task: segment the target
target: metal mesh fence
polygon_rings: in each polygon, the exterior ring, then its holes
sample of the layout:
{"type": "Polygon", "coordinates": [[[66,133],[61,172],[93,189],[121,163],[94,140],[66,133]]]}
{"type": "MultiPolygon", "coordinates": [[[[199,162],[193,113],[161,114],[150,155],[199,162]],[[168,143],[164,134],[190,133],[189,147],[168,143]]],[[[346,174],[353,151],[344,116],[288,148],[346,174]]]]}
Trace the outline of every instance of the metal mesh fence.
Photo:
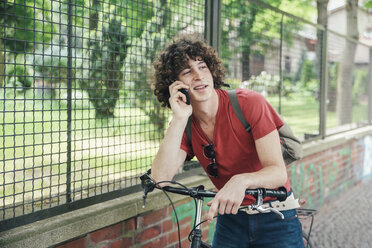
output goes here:
{"type": "Polygon", "coordinates": [[[338,120],[343,108],[338,107],[340,72],[348,38],[256,1],[221,1],[221,17],[216,12],[216,1],[194,0],[190,1],[142,0],[133,1],[105,0],[50,1],[42,0],[7,0],[0,2],[0,205],[0,231],[55,214],[84,206],[133,191],[138,174],[149,168],[169,121],[170,112],[160,106],[152,94],[153,72],[152,63],[157,51],[178,34],[200,33],[213,40],[209,42],[220,47],[219,53],[227,70],[225,81],[234,88],[241,87],[255,90],[266,96],[270,103],[282,114],[297,136],[305,139],[324,136],[326,126],[328,135],[368,123],[368,106],[371,96],[366,94],[371,74],[370,47],[353,41],[356,46],[354,62],[349,66],[352,70],[351,120],[346,125],[338,120]],[[220,29],[221,35],[210,35],[220,29]]]}
{"type": "Polygon", "coordinates": [[[276,9],[261,2],[253,1],[241,1],[223,2],[221,10],[222,14],[222,35],[221,53],[227,72],[226,82],[236,87],[248,88],[262,93],[291,127],[296,135],[303,140],[321,137],[368,124],[368,84],[371,73],[370,68],[369,54],[371,49],[368,45],[350,39],[334,30],[328,31],[324,28],[300,18],[276,9]],[[341,90],[340,85],[343,81],[349,88],[341,90]],[[355,53],[351,59],[349,51],[355,46],[355,53]],[[348,104],[343,104],[348,95],[350,99],[348,104]],[[351,63],[346,62],[355,60],[351,63]]]}
{"type": "MultiPolygon", "coordinates": [[[[248,88],[259,92],[265,96],[268,100],[284,118],[292,128],[295,134],[303,139],[306,137],[319,135],[319,99],[321,73],[318,68],[320,63],[316,56],[317,36],[317,30],[314,26],[293,17],[285,13],[276,11],[256,3],[247,1],[239,4],[228,3],[222,6],[222,42],[222,53],[228,73],[226,82],[230,83],[237,87],[248,88]],[[303,125],[295,125],[300,121],[303,125]]],[[[320,41],[318,49],[322,49],[320,41]]]]}
{"type": "Polygon", "coordinates": [[[101,1],[95,0],[65,1],[17,0],[1,2],[0,53],[1,86],[0,91],[0,202],[2,229],[13,225],[13,221],[20,223],[16,218],[60,206],[64,206],[107,193],[129,188],[137,184],[136,176],[150,166],[168,121],[168,112],[159,106],[153,95],[150,86],[153,80],[152,62],[158,50],[179,33],[204,33],[205,2],[200,0],[190,1],[101,1]]]}
{"type": "Polygon", "coordinates": [[[328,99],[327,120],[329,120],[327,134],[338,133],[350,129],[362,126],[368,124],[368,85],[371,81],[367,78],[371,75],[369,71],[371,62],[369,58],[372,49],[366,45],[349,39],[338,33],[334,32],[329,32],[328,37],[328,99]],[[347,83],[351,81],[351,85],[347,83]]]}

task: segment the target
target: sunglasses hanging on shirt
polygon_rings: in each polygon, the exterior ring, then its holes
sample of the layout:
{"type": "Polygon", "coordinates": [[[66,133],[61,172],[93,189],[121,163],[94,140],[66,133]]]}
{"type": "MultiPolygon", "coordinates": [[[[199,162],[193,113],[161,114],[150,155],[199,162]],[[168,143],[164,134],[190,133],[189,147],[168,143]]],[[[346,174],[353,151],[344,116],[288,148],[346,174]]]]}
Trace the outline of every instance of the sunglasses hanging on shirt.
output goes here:
{"type": "Polygon", "coordinates": [[[207,167],[207,172],[209,176],[217,178],[218,176],[218,170],[217,165],[215,159],[215,153],[213,143],[211,143],[207,145],[202,145],[203,149],[204,156],[212,161],[207,167]]]}

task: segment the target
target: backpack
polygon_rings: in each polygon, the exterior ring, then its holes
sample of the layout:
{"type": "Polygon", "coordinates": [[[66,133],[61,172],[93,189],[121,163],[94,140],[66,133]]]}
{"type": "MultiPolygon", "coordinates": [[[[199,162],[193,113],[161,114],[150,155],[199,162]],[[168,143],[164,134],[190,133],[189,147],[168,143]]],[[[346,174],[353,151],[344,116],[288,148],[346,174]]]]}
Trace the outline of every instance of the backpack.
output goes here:
{"type": "MultiPolygon", "coordinates": [[[[281,146],[283,159],[286,165],[288,165],[297,160],[302,159],[302,148],[300,140],[296,137],[294,135],[292,131],[286,122],[282,120],[284,124],[278,131],[281,142],[281,146]]],[[[229,98],[233,108],[234,112],[237,116],[240,121],[247,132],[251,132],[251,128],[248,122],[246,121],[237,98],[236,90],[229,90],[228,92],[229,98]]],[[[192,118],[190,117],[187,124],[186,129],[186,134],[190,143],[190,147],[192,148],[191,141],[191,128],[192,118]]]]}

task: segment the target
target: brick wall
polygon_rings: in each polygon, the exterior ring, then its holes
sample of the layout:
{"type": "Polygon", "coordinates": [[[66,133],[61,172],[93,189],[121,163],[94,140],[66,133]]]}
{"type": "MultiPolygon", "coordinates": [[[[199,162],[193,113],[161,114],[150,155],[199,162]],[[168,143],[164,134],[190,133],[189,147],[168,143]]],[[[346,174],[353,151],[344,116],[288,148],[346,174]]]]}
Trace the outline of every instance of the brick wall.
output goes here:
{"type": "MultiPolygon", "coordinates": [[[[288,167],[288,171],[293,190],[296,194],[307,202],[306,207],[313,208],[320,208],[340,194],[345,192],[354,185],[361,182],[366,176],[365,149],[372,149],[366,146],[365,138],[372,138],[370,136],[350,140],[325,150],[306,155],[302,160],[295,163],[288,167]]],[[[151,248],[160,247],[178,247],[178,238],[176,220],[171,207],[168,207],[148,212],[142,215],[138,215],[123,222],[95,231],[84,236],[58,246],[58,248],[67,247],[135,247],[151,248]]],[[[183,200],[175,205],[180,223],[180,227],[182,243],[181,247],[189,247],[189,243],[187,239],[194,216],[194,201],[187,200],[183,200]]],[[[203,239],[210,242],[213,238],[214,222],[202,224],[203,232],[203,239]]],[[[208,208],[204,207],[204,214],[208,208]]]]}
{"type": "MultiPolygon", "coordinates": [[[[125,248],[130,247],[153,248],[157,247],[161,248],[170,247],[168,248],[179,247],[178,231],[176,219],[172,206],[161,209],[152,211],[144,215],[136,216],[127,220],[88,234],[84,236],[57,246],[55,248],[77,248],[88,247],[111,248],[125,248]]],[[[179,221],[181,241],[181,247],[189,247],[190,245],[188,238],[195,215],[195,204],[193,200],[184,200],[175,204],[176,211],[179,221]]],[[[202,230],[203,240],[210,242],[213,236],[215,221],[209,222],[202,224],[202,230]]],[[[203,211],[203,215],[206,215],[207,208],[204,204],[203,211]]],[[[207,198],[205,204],[208,202],[207,198]]]]}
{"type": "Polygon", "coordinates": [[[364,139],[360,139],[350,141],[341,145],[336,146],[330,149],[307,156],[300,161],[293,163],[288,169],[289,177],[291,181],[291,185],[298,198],[299,197],[305,199],[307,203],[306,207],[318,209],[338,195],[358,183],[363,179],[363,172],[365,148],[364,139]]]}

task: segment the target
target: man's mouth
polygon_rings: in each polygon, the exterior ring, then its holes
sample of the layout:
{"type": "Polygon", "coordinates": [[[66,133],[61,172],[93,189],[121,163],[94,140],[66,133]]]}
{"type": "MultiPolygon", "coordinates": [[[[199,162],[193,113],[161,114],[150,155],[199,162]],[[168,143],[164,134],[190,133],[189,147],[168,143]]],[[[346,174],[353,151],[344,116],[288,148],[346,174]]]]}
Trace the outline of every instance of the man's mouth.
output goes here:
{"type": "Polygon", "coordinates": [[[194,87],[194,90],[201,90],[209,86],[207,85],[200,85],[196,87],[194,87]]]}

